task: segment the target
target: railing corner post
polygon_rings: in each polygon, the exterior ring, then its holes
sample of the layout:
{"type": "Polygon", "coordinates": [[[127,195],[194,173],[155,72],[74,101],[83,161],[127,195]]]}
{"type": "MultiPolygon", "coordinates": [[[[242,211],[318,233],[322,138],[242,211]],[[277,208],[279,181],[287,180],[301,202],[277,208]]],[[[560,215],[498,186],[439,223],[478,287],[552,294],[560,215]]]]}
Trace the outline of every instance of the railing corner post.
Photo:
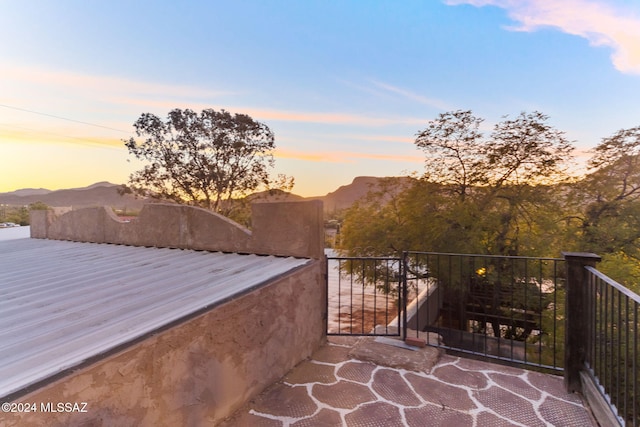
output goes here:
{"type": "Polygon", "coordinates": [[[580,371],[584,369],[588,338],[587,328],[588,316],[587,306],[589,301],[588,294],[586,265],[594,267],[602,258],[594,253],[574,252],[562,252],[566,265],[565,321],[564,385],[568,392],[582,392],[580,371]]]}

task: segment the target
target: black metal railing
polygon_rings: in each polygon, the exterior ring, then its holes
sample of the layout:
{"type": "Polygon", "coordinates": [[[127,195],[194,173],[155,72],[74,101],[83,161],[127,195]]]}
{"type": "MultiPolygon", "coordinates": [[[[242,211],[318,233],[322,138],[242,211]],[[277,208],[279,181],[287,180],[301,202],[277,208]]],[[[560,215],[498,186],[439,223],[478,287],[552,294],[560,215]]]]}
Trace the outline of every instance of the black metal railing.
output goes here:
{"type": "Polygon", "coordinates": [[[327,257],[327,281],[328,287],[327,310],[327,322],[326,329],[328,335],[390,335],[399,336],[401,328],[401,322],[399,298],[401,294],[402,274],[402,263],[400,258],[388,257],[327,257]]]}
{"type": "Polygon", "coordinates": [[[585,363],[588,373],[621,425],[640,426],[640,383],[638,371],[640,369],[639,316],[640,296],[606,276],[591,266],[586,266],[587,297],[585,309],[587,313],[587,343],[585,355],[585,363]]]}
{"type": "Polygon", "coordinates": [[[424,252],[405,252],[403,258],[405,278],[406,301],[410,303],[405,313],[408,333],[420,336],[420,332],[436,332],[425,336],[427,344],[462,353],[555,371],[563,371],[563,344],[564,324],[562,320],[564,300],[564,260],[557,258],[514,257],[424,252]]]}
{"type": "Polygon", "coordinates": [[[600,257],[589,252],[563,253],[564,258],[544,258],[442,253],[404,251],[402,257],[329,257],[327,262],[328,300],[327,334],[332,335],[394,335],[406,338],[411,335],[425,339],[427,344],[451,351],[557,373],[563,372],[566,391],[586,393],[587,387],[598,391],[587,395],[589,403],[596,394],[603,403],[594,403],[604,409],[605,423],[640,427],[640,317],[640,296],[599,272],[595,267],[600,257]]]}

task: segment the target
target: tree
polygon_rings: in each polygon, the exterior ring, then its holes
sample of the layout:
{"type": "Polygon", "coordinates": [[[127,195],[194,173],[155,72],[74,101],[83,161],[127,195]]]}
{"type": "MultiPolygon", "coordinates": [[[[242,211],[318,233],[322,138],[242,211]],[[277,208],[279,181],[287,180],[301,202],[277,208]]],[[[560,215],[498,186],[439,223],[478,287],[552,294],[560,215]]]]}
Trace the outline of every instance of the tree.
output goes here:
{"type": "MultiPolygon", "coordinates": [[[[467,242],[468,250],[480,250],[478,243],[482,242],[483,252],[505,255],[515,255],[523,252],[533,255],[549,247],[533,237],[551,238],[559,219],[553,217],[560,211],[552,194],[552,186],[568,179],[566,163],[571,160],[572,145],[562,133],[547,123],[549,118],[540,112],[522,113],[512,120],[507,117],[495,125],[488,138],[479,130],[483,120],[474,116],[471,111],[458,111],[442,113],[417,135],[415,144],[426,153],[424,180],[440,186],[421,186],[431,190],[430,199],[434,197],[433,191],[438,192],[442,207],[434,214],[421,219],[438,225],[431,232],[443,236],[444,241],[460,250],[460,241],[467,242]]],[[[432,241],[431,248],[443,247],[432,241]]],[[[420,208],[415,207],[414,214],[419,216],[420,208]]],[[[414,195],[414,200],[421,197],[414,195]]]]}
{"type": "Polygon", "coordinates": [[[474,116],[471,111],[458,110],[441,114],[416,136],[415,145],[427,154],[424,179],[449,186],[462,200],[476,187],[490,186],[497,189],[507,185],[512,185],[545,183],[549,184],[565,178],[566,167],[565,163],[573,148],[562,132],[547,124],[549,117],[540,112],[522,113],[514,119],[506,119],[496,124],[490,138],[486,139],[480,130],[483,119],[474,116]]]}
{"type": "Polygon", "coordinates": [[[557,130],[547,123],[549,117],[537,111],[531,113],[521,113],[516,119],[506,119],[496,124],[490,138],[483,146],[483,161],[479,166],[487,170],[488,182],[493,188],[522,185],[530,186],[539,184],[550,185],[564,181],[567,177],[567,164],[571,157],[573,146],[564,136],[564,132],[557,130]]]}
{"type": "Polygon", "coordinates": [[[360,257],[394,255],[407,247],[405,223],[401,198],[406,188],[412,185],[412,181],[405,178],[390,177],[381,179],[376,186],[372,186],[366,196],[356,202],[351,208],[346,211],[341,232],[340,247],[346,250],[347,255],[360,257]]]}
{"type": "Polygon", "coordinates": [[[638,290],[640,275],[640,126],[621,130],[606,138],[593,150],[593,155],[589,162],[590,173],[574,187],[573,199],[579,222],[578,232],[578,244],[581,250],[595,252],[603,257],[603,261],[599,266],[604,272],[627,286],[638,290]]]}
{"type": "Polygon", "coordinates": [[[233,199],[245,196],[249,192],[262,188],[270,188],[275,185],[288,190],[293,186],[293,179],[281,175],[276,182],[269,177],[269,169],[274,166],[273,152],[275,148],[274,135],[267,125],[256,121],[244,114],[232,114],[224,110],[205,109],[199,114],[189,109],[175,109],[170,111],[165,122],[151,113],[143,113],[134,124],[137,136],[145,138],[140,142],[133,138],[124,141],[128,151],[138,159],[149,163],[142,169],[130,175],[129,190],[137,194],[200,206],[227,216],[236,208],[233,199]]]}
{"type": "Polygon", "coordinates": [[[458,111],[442,113],[416,136],[415,144],[427,154],[424,178],[430,181],[446,185],[463,200],[473,186],[486,184],[486,168],[482,165],[483,161],[482,146],[483,146],[482,135],[479,129],[483,120],[474,116],[470,110],[458,110],[458,111]]]}

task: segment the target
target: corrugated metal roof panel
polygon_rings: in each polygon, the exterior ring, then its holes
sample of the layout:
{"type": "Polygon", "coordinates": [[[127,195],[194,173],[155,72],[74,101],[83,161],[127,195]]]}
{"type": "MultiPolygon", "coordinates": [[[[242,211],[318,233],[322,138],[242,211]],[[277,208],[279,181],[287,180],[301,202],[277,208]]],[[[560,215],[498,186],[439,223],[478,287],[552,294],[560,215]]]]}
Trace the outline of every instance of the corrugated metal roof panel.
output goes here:
{"type": "Polygon", "coordinates": [[[217,253],[177,249],[132,247],[116,245],[29,239],[0,241],[0,397],[8,395],[81,363],[91,357],[101,354],[214,304],[236,295],[309,262],[305,259],[217,253]]]}

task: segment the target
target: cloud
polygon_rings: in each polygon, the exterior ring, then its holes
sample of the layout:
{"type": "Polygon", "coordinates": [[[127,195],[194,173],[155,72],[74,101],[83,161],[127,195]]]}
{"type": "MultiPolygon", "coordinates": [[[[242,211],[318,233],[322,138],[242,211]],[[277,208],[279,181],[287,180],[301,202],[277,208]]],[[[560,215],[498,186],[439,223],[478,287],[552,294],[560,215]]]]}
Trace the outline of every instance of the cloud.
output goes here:
{"type": "Polygon", "coordinates": [[[232,92],[216,91],[199,87],[184,85],[174,85],[142,81],[119,77],[78,73],[70,71],[47,68],[39,68],[31,66],[5,64],[0,68],[0,72],[4,80],[12,80],[17,83],[55,88],[80,94],[82,93],[107,100],[118,94],[132,94],[153,99],[161,98],[208,98],[232,94],[232,92]]]}
{"type": "Polygon", "coordinates": [[[323,124],[346,125],[377,126],[384,126],[396,124],[410,124],[412,125],[424,123],[424,120],[408,117],[380,117],[356,114],[335,112],[298,112],[282,110],[246,108],[241,111],[261,120],[267,120],[296,122],[319,123],[323,124]]]}
{"type": "MultiPolygon", "coordinates": [[[[358,140],[371,141],[375,141],[397,143],[407,143],[412,144],[416,141],[414,137],[410,137],[394,135],[382,135],[360,134],[346,134],[338,136],[341,138],[345,138],[358,140]]],[[[425,122],[421,123],[425,125],[425,122]]]]}
{"type": "Polygon", "coordinates": [[[106,148],[124,150],[124,143],[119,139],[111,137],[105,137],[93,135],[74,135],[74,129],[57,129],[53,131],[47,131],[39,129],[28,128],[20,126],[0,123],[0,141],[8,143],[35,144],[67,144],[75,146],[79,148],[84,147],[91,147],[106,148]]]}
{"type": "MultiPolygon", "coordinates": [[[[0,103],[28,111],[32,109],[44,113],[74,118],[91,116],[93,122],[102,122],[104,116],[116,110],[121,119],[127,120],[143,111],[149,111],[162,116],[173,108],[190,108],[198,111],[206,108],[225,109],[233,113],[244,113],[262,121],[274,121],[312,123],[334,125],[379,127],[391,125],[423,125],[424,119],[401,116],[379,116],[355,113],[319,111],[294,111],[238,105],[223,105],[221,98],[237,93],[230,91],[219,91],[201,87],[149,82],[112,76],[84,74],[71,71],[5,63],[0,65],[0,103]],[[82,115],[73,111],[82,110],[82,115]]],[[[130,128],[130,123],[115,122],[108,125],[125,130],[130,128]]],[[[119,120],[110,114],[109,120],[119,120]]],[[[385,90],[392,90],[390,85],[385,90]]]]}
{"type": "Polygon", "coordinates": [[[431,107],[440,110],[448,111],[454,109],[447,103],[439,99],[427,97],[406,89],[375,79],[367,79],[368,84],[355,83],[347,80],[340,80],[343,84],[369,94],[379,97],[388,96],[389,93],[400,96],[411,101],[431,107]]]}
{"type": "Polygon", "coordinates": [[[393,85],[375,80],[371,80],[371,83],[380,89],[399,95],[407,99],[432,107],[442,110],[447,111],[452,109],[449,105],[442,101],[437,99],[427,97],[393,85]]]}
{"type": "Polygon", "coordinates": [[[343,151],[311,152],[277,148],[275,154],[275,158],[292,159],[316,162],[341,163],[354,163],[360,160],[379,160],[395,162],[401,162],[420,163],[424,162],[424,158],[418,155],[403,155],[385,154],[343,151]]]}
{"type": "Polygon", "coordinates": [[[620,4],[616,6],[611,2],[606,3],[602,1],[589,0],[445,0],[445,4],[452,5],[469,4],[477,7],[488,6],[495,6],[506,10],[510,18],[518,24],[507,28],[511,30],[531,32],[546,27],[556,28],[566,33],[586,38],[592,46],[604,46],[614,49],[611,58],[616,69],[626,74],[640,74],[640,10],[625,8],[620,4]]]}
{"type": "Polygon", "coordinates": [[[398,124],[420,125],[424,123],[422,119],[407,117],[381,117],[347,113],[333,112],[295,111],[239,106],[227,106],[198,102],[188,102],[178,106],[170,101],[150,100],[126,97],[118,98],[118,102],[122,104],[158,109],[168,111],[174,108],[189,108],[197,111],[208,108],[218,109],[224,109],[232,113],[239,113],[246,114],[260,121],[274,121],[342,125],[369,126],[384,126],[398,124]]]}

